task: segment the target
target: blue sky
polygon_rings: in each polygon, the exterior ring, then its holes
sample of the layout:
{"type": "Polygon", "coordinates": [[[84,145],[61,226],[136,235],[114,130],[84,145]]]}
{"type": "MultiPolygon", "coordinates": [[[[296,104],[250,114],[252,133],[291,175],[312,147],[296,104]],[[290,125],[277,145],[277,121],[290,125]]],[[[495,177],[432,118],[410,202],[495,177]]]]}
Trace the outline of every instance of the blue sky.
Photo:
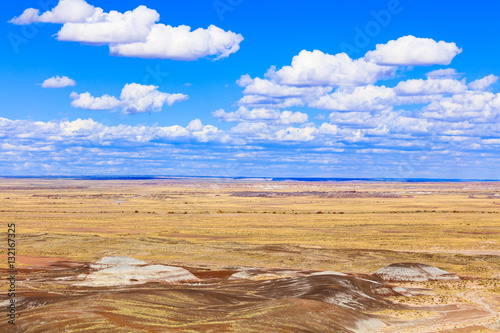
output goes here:
{"type": "Polygon", "coordinates": [[[172,175],[294,177],[355,177],[499,179],[500,146],[499,41],[499,2],[477,1],[472,4],[453,1],[397,0],[373,1],[266,1],[250,0],[182,1],[123,1],[41,0],[6,3],[0,15],[1,42],[0,175],[172,175]]]}

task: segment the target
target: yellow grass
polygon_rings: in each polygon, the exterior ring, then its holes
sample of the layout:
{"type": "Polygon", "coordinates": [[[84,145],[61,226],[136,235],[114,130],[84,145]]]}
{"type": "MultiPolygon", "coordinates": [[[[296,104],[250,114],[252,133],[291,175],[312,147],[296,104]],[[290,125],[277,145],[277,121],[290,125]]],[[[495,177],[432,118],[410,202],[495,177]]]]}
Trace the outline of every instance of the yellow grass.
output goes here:
{"type": "Polygon", "coordinates": [[[1,179],[0,184],[1,215],[5,224],[15,222],[17,227],[18,255],[61,257],[79,261],[93,261],[108,255],[125,255],[152,262],[218,266],[258,266],[368,273],[394,262],[415,261],[434,265],[459,274],[494,278],[500,274],[498,255],[500,251],[500,199],[487,198],[489,194],[498,193],[500,183],[317,183],[235,182],[154,180],[136,181],[110,180],[103,181],[77,180],[1,179]],[[387,192],[413,196],[413,198],[323,198],[316,196],[278,197],[234,197],[229,194],[238,191],[268,191],[289,192],[312,191],[334,192],[351,190],[362,192],[387,192]]]}

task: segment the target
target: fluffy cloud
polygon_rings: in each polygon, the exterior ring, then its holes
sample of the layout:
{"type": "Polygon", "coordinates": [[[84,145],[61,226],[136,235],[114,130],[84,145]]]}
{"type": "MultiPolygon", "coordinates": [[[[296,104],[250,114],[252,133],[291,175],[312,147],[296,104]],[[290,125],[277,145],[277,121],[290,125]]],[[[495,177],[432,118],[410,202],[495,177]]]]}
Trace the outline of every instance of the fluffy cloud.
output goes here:
{"type": "Polygon", "coordinates": [[[279,122],[282,124],[302,124],[307,122],[308,120],[308,115],[304,113],[300,112],[284,111],[280,113],[279,122]]]}
{"type": "Polygon", "coordinates": [[[58,40],[63,41],[72,41],[90,44],[130,43],[136,42],[145,41],[150,33],[153,26],[159,19],[159,14],[155,11],[144,6],[140,6],[132,11],[128,11],[124,13],[120,13],[116,11],[112,11],[109,13],[104,13],[100,9],[95,15],[80,23],[65,23],[57,35],[58,40]]]}
{"type": "Polygon", "coordinates": [[[182,60],[194,60],[212,55],[216,59],[224,58],[239,50],[239,45],[243,38],[240,34],[237,34],[230,31],[225,31],[211,24],[207,29],[200,28],[192,31],[189,26],[182,25],[178,27],[171,27],[170,25],[156,24],[151,30],[146,41],[133,43],[110,45],[110,51],[111,55],[118,56],[182,60]]]}
{"type": "MultiPolygon", "coordinates": [[[[419,169],[424,174],[433,168],[443,170],[448,165],[468,165],[474,174],[479,156],[487,156],[490,162],[482,164],[491,174],[500,160],[498,154],[500,131],[500,95],[485,90],[498,79],[493,75],[474,81],[466,86],[461,74],[450,68],[435,70],[426,74],[427,79],[411,79],[390,85],[375,85],[379,79],[393,76],[398,68],[393,66],[381,66],[366,59],[353,60],[345,55],[330,55],[317,51],[302,51],[290,65],[277,70],[273,67],[261,79],[243,75],[237,82],[243,89],[243,97],[238,102],[239,108],[232,112],[217,110],[211,114],[220,120],[237,124],[224,124],[225,131],[194,118],[187,126],[125,125],[108,126],[90,119],[48,122],[0,119],[0,164],[6,170],[25,169],[15,161],[29,160],[38,171],[46,164],[61,172],[88,174],[126,173],[140,165],[140,173],[172,174],[182,169],[197,175],[220,169],[228,160],[237,163],[224,170],[234,170],[249,166],[244,176],[261,169],[267,177],[271,166],[277,175],[296,168],[317,174],[322,170],[328,175],[353,169],[362,165],[364,170],[374,163],[384,170],[395,171],[388,176],[409,177],[409,173],[398,173],[398,169],[419,169]],[[304,106],[332,111],[328,122],[310,122],[304,106]],[[91,173],[81,165],[85,163],[103,167],[91,173]],[[301,113],[289,108],[302,105],[301,113]],[[83,154],[91,157],[84,163],[81,158],[83,154]]],[[[118,109],[127,114],[162,110],[163,106],[188,99],[186,95],[160,92],[156,86],[127,84],[118,97],[106,95],[95,97],[88,93],[71,93],[73,107],[97,110],[118,109]]],[[[202,43],[192,57],[204,56],[207,45],[202,43]]],[[[169,57],[186,58],[186,54],[169,52],[169,57]]],[[[196,33],[187,28],[187,34],[196,33]]]]}
{"type": "Polygon", "coordinates": [[[225,31],[211,24],[207,29],[200,28],[192,31],[189,26],[183,25],[176,27],[157,23],[160,17],[157,11],[144,6],[140,6],[133,10],[122,13],[116,11],[104,12],[101,8],[90,5],[83,0],[60,0],[57,6],[52,10],[39,15],[39,10],[31,8],[25,10],[23,14],[8,21],[14,24],[28,24],[38,22],[63,23],[62,27],[57,34],[57,39],[61,41],[71,41],[94,45],[100,45],[109,44],[110,54],[115,56],[166,59],[181,60],[195,60],[206,57],[211,57],[216,60],[227,57],[239,50],[239,45],[243,39],[241,35],[229,31],[225,31]]]}
{"type": "MultiPolygon", "coordinates": [[[[464,121],[455,121],[419,118],[419,114],[406,111],[392,111],[384,110],[369,112],[334,112],[331,116],[332,123],[316,125],[310,123],[299,126],[292,126],[269,121],[241,122],[226,132],[195,119],[185,127],[179,125],[167,126],[122,125],[108,126],[90,119],[78,119],[71,121],[41,121],[0,119],[0,137],[5,138],[0,147],[0,166],[11,166],[5,170],[22,170],[22,174],[32,173],[40,176],[44,165],[52,165],[58,174],[135,174],[140,173],[175,174],[182,170],[184,174],[201,175],[213,170],[233,170],[248,166],[239,176],[268,176],[274,172],[278,174],[298,168],[305,170],[303,176],[327,166],[325,177],[343,167],[342,172],[362,164],[364,169],[377,166],[376,176],[380,170],[393,170],[387,177],[408,177],[422,174],[409,172],[408,168],[424,173],[435,167],[446,173],[446,166],[457,162],[458,156],[462,165],[469,166],[474,173],[478,172],[477,164],[479,156],[486,156],[481,166],[485,170],[496,170],[500,130],[498,123],[474,124],[464,121]],[[264,174],[246,173],[262,169],[264,174]],[[18,162],[30,160],[29,167],[18,162]]],[[[485,97],[495,98],[494,94],[485,93],[485,97]]],[[[227,176],[236,175],[221,173],[227,176]]]]}
{"type": "Polygon", "coordinates": [[[335,55],[326,54],[318,50],[310,51],[303,50],[296,56],[292,60],[291,66],[285,66],[274,73],[272,69],[268,72],[268,76],[281,84],[301,86],[341,86],[346,85],[355,86],[373,83],[382,78],[391,77],[394,73],[394,69],[386,66],[380,66],[362,59],[354,60],[344,53],[340,53],[335,55]]]}
{"type": "MultiPolygon", "coordinates": [[[[380,66],[366,61],[362,59],[354,60],[344,53],[333,55],[327,54],[317,50],[311,52],[303,50],[293,58],[291,66],[285,66],[278,70],[273,65],[265,75],[266,79],[258,78],[251,78],[248,74],[241,76],[237,83],[245,88],[243,92],[244,96],[237,103],[244,106],[276,109],[307,105],[328,110],[334,109],[344,102],[346,95],[350,94],[357,87],[369,87],[364,90],[388,90],[384,88],[373,87],[371,83],[395,75],[394,67],[380,66]],[[328,95],[335,87],[339,87],[335,93],[328,95]],[[344,100],[336,100],[337,97],[344,100]]],[[[356,95],[361,96],[361,91],[356,95]]]]}
{"type": "Polygon", "coordinates": [[[59,121],[43,122],[39,121],[35,122],[23,120],[12,121],[4,118],[0,118],[0,134],[9,133],[12,140],[17,140],[21,142],[28,140],[34,140],[38,142],[45,142],[44,145],[53,144],[77,145],[91,143],[107,146],[112,142],[119,145],[124,142],[133,143],[147,143],[155,140],[168,142],[182,138],[202,141],[208,138],[217,142],[220,130],[211,125],[203,125],[199,119],[192,120],[186,128],[178,125],[165,127],[153,126],[130,126],[126,125],[108,126],[102,124],[91,119],[77,119],[73,121],[59,121]]]}
{"type": "Polygon", "coordinates": [[[374,122],[374,118],[372,114],[368,112],[356,111],[349,112],[332,112],[329,116],[329,120],[333,123],[339,125],[345,125],[356,126],[363,125],[367,127],[372,127],[376,126],[377,122],[374,122]]]}
{"type": "Polygon", "coordinates": [[[50,11],[47,11],[41,15],[39,15],[39,9],[29,8],[24,11],[22,15],[16,17],[8,22],[19,25],[24,25],[36,22],[58,23],[77,22],[83,22],[88,18],[92,17],[96,12],[103,12],[100,8],[96,8],[83,0],[60,0],[57,6],[50,11]]]}
{"type": "Polygon", "coordinates": [[[265,78],[251,78],[248,74],[240,77],[237,84],[244,88],[243,96],[237,103],[242,106],[273,109],[287,108],[295,106],[307,106],[324,110],[365,111],[392,109],[394,105],[429,103],[442,94],[451,95],[467,92],[465,81],[455,80],[461,74],[452,69],[441,69],[427,73],[428,80],[410,80],[399,83],[395,88],[373,85],[380,80],[394,77],[398,69],[395,65],[433,64],[448,63],[457,54],[461,52],[454,43],[436,42],[431,39],[417,38],[413,36],[405,36],[382,45],[377,45],[377,50],[368,52],[364,58],[354,60],[344,53],[332,55],[317,50],[311,51],[304,50],[293,57],[291,65],[277,69],[273,66],[264,74],[265,78]]]}
{"type": "Polygon", "coordinates": [[[338,129],[337,125],[334,124],[322,123],[318,130],[317,129],[318,134],[323,135],[337,135],[338,133],[338,129]]]}
{"type": "Polygon", "coordinates": [[[279,115],[279,111],[263,108],[259,108],[249,109],[245,107],[240,107],[237,111],[233,112],[226,112],[222,109],[217,110],[212,113],[213,116],[219,118],[219,120],[227,122],[236,122],[248,120],[273,120],[278,119],[279,115]]]}
{"type": "Polygon", "coordinates": [[[279,84],[266,79],[257,78],[253,79],[247,74],[242,76],[237,82],[238,86],[245,87],[243,94],[248,95],[258,95],[281,98],[300,97],[313,96],[322,95],[331,91],[333,87],[312,86],[314,87],[299,87],[279,84]]]}
{"type": "Polygon", "coordinates": [[[30,24],[34,22],[37,22],[39,18],[39,10],[37,9],[31,8],[27,8],[19,17],[15,17],[7,22],[18,25],[23,25],[30,24]]]}
{"type": "Polygon", "coordinates": [[[119,145],[126,142],[133,143],[146,143],[154,145],[156,141],[163,142],[175,142],[189,140],[204,143],[208,142],[226,144],[248,144],[280,142],[307,142],[316,140],[315,147],[332,147],[329,142],[320,138],[332,137],[338,141],[357,142],[388,148],[395,145],[411,147],[420,144],[422,138],[428,138],[429,134],[434,134],[434,139],[446,144],[461,141],[478,141],[478,134],[490,138],[498,138],[500,133],[498,126],[484,125],[475,125],[465,122],[447,122],[412,117],[410,113],[392,111],[370,112],[333,112],[330,117],[332,123],[323,123],[319,126],[308,124],[297,127],[276,123],[261,122],[242,122],[225,132],[212,125],[205,125],[197,118],[184,127],[177,125],[167,127],[138,125],[134,126],[123,125],[107,126],[90,119],[79,119],[72,121],[35,122],[26,120],[11,120],[0,117],[0,136],[10,139],[4,142],[3,149],[10,149],[15,146],[24,145],[29,141],[36,142],[36,150],[58,144],[70,145],[92,143],[104,146],[119,145]],[[243,137],[244,141],[239,140],[243,137]]]}
{"type": "Polygon", "coordinates": [[[498,123],[500,115],[500,94],[494,94],[489,92],[479,91],[468,91],[466,94],[454,95],[450,97],[445,97],[439,100],[434,101],[422,109],[422,115],[427,118],[441,119],[445,121],[455,121],[466,120],[470,122],[491,122],[498,123]]]}
{"type": "Polygon", "coordinates": [[[326,110],[355,111],[364,111],[381,110],[391,108],[394,103],[395,94],[392,88],[388,88],[384,86],[365,85],[367,86],[355,87],[340,87],[333,93],[323,96],[317,100],[309,103],[310,107],[326,110]]]}
{"type": "Polygon", "coordinates": [[[278,124],[301,124],[308,121],[308,115],[304,113],[287,111],[280,112],[277,110],[262,108],[257,108],[249,109],[245,107],[240,107],[236,112],[225,112],[222,108],[211,113],[212,115],[222,121],[229,122],[254,121],[271,120],[278,124]]]}
{"type": "Polygon", "coordinates": [[[41,85],[44,88],[61,88],[71,86],[75,86],[76,82],[72,79],[71,79],[66,76],[56,76],[45,80],[41,85]]]}
{"type": "Polygon", "coordinates": [[[423,134],[427,135],[434,125],[433,123],[423,119],[413,117],[407,112],[401,111],[383,110],[385,111],[365,112],[332,112],[329,117],[331,122],[337,124],[344,134],[351,129],[358,129],[360,134],[367,134],[386,137],[396,137],[400,134],[403,134],[407,140],[414,139],[423,134]]]}
{"type": "Polygon", "coordinates": [[[401,81],[394,89],[395,92],[400,95],[424,95],[445,94],[449,95],[458,94],[464,93],[467,89],[467,87],[464,80],[460,81],[453,79],[429,79],[425,80],[419,79],[412,79],[414,80],[401,81]]]}
{"type": "Polygon", "coordinates": [[[497,82],[498,81],[498,77],[492,74],[490,75],[484,77],[484,78],[473,81],[468,85],[471,89],[476,90],[486,90],[490,87],[489,86],[497,82]]]}
{"type": "Polygon", "coordinates": [[[270,131],[270,127],[268,123],[262,122],[242,122],[231,128],[230,132],[231,134],[244,135],[248,138],[251,136],[257,137],[261,139],[265,139],[270,131]]]}
{"type": "Polygon", "coordinates": [[[425,74],[429,79],[451,79],[456,78],[461,76],[462,74],[457,72],[455,69],[451,68],[448,68],[444,69],[440,69],[431,71],[425,74]]]}
{"type": "Polygon", "coordinates": [[[87,93],[77,94],[76,92],[72,92],[70,96],[73,100],[70,105],[75,108],[80,108],[90,110],[110,110],[121,107],[123,103],[115,97],[106,94],[101,97],[93,97],[90,93],[86,92],[87,93]]]}
{"type": "Polygon", "coordinates": [[[186,128],[197,141],[205,143],[206,142],[217,140],[223,142],[225,141],[222,135],[222,131],[220,131],[217,127],[210,125],[203,125],[200,119],[196,119],[191,121],[186,128]]]}
{"type": "Polygon", "coordinates": [[[305,104],[302,97],[283,98],[275,98],[266,96],[258,95],[244,95],[238,102],[239,105],[250,107],[271,108],[275,108],[279,109],[283,108],[287,108],[295,106],[302,106],[305,104]]]}
{"type": "Polygon", "coordinates": [[[176,102],[187,100],[188,96],[180,93],[175,94],[171,94],[158,91],[159,86],[149,85],[144,85],[132,83],[126,84],[122,91],[119,100],[115,97],[107,95],[100,97],[94,97],[88,92],[80,94],[73,92],[70,96],[73,100],[71,105],[76,108],[80,108],[92,110],[110,110],[118,108],[122,108],[122,114],[132,114],[156,111],[155,112],[161,111],[162,107],[166,104],[170,106],[176,102]]]}
{"type": "Polygon", "coordinates": [[[293,127],[289,127],[280,130],[276,132],[276,140],[282,142],[286,142],[290,141],[295,142],[305,142],[314,140],[316,131],[316,127],[311,127],[307,127],[299,128],[293,127]]]}
{"type": "Polygon", "coordinates": [[[135,113],[139,113],[155,111],[161,111],[161,109],[166,103],[169,107],[176,102],[184,101],[187,100],[188,96],[180,93],[172,94],[159,92],[157,86],[149,85],[149,86],[134,83],[125,85],[121,93],[120,99],[124,104],[124,108],[122,113],[128,114],[135,113]]]}
{"type": "Polygon", "coordinates": [[[281,143],[285,144],[307,142],[314,140],[317,136],[317,130],[315,126],[304,126],[300,127],[286,126],[282,124],[273,124],[262,122],[243,122],[232,128],[230,132],[233,138],[238,137],[243,137],[246,142],[269,144],[270,143],[281,143]]]}
{"type": "Polygon", "coordinates": [[[436,42],[430,39],[418,39],[412,36],[407,36],[379,47],[363,59],[353,60],[344,54],[329,55],[319,51],[303,51],[293,59],[292,64],[279,69],[272,66],[262,78],[243,75],[236,83],[243,88],[243,96],[237,103],[243,107],[234,112],[217,111],[212,114],[223,121],[241,122],[228,131],[232,140],[239,138],[248,143],[273,143],[304,145],[314,145],[339,151],[349,151],[354,147],[364,147],[355,151],[370,154],[409,154],[425,151],[419,158],[425,159],[424,155],[457,153],[463,149],[480,150],[494,149],[479,139],[485,136],[497,138],[500,134],[500,96],[484,91],[498,79],[492,75],[467,85],[465,79],[458,79],[464,75],[451,68],[439,69],[426,73],[427,79],[412,79],[401,81],[393,87],[373,84],[378,80],[396,75],[397,66],[447,64],[461,51],[454,43],[436,42]],[[309,117],[293,122],[300,126],[288,126],[286,121],[277,118],[301,114],[291,111],[280,112],[280,109],[305,105],[311,108],[335,111],[330,114],[330,123],[324,123],[319,126],[308,123],[309,117]],[[400,49],[388,63],[377,64],[375,59],[392,48],[400,49]],[[407,48],[417,51],[417,59],[407,52],[407,48]]]}
{"type": "Polygon", "coordinates": [[[450,64],[453,58],[458,54],[462,52],[462,49],[457,47],[455,43],[449,43],[442,41],[437,42],[432,39],[426,38],[419,38],[410,35],[398,38],[400,39],[390,41],[386,44],[376,44],[376,50],[367,52],[365,56],[366,60],[380,65],[399,66],[408,66],[421,65],[426,66],[435,64],[446,65],[450,64]]]}

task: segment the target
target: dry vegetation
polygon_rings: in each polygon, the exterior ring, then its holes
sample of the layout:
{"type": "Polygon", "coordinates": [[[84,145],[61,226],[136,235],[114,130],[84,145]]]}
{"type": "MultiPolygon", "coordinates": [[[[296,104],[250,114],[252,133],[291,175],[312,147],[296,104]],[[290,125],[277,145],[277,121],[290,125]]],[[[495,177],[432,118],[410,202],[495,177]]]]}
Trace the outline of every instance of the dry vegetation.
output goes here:
{"type": "MultiPolygon", "coordinates": [[[[0,215],[5,224],[15,222],[17,227],[18,267],[45,267],[68,262],[91,262],[106,256],[128,256],[151,262],[215,270],[245,266],[316,271],[329,270],[351,273],[369,273],[395,262],[419,262],[435,266],[473,280],[453,282],[434,282],[412,286],[431,289],[437,295],[425,295],[415,298],[395,297],[394,302],[424,308],[416,310],[383,310],[377,315],[394,324],[398,331],[403,320],[414,322],[429,320],[441,316],[437,310],[428,306],[464,303],[487,299],[489,307],[496,307],[500,299],[500,183],[416,183],[360,182],[320,183],[206,180],[194,179],[130,181],[118,180],[98,180],[0,179],[0,215]],[[260,192],[280,195],[247,195],[260,192]],[[474,295],[466,293],[475,289],[474,295]]],[[[21,280],[44,271],[20,271],[21,280]]],[[[489,331],[471,319],[469,327],[489,331]]],[[[2,284],[2,293],[6,290],[6,284],[2,284]]],[[[442,326],[443,329],[462,329],[442,326]]]]}

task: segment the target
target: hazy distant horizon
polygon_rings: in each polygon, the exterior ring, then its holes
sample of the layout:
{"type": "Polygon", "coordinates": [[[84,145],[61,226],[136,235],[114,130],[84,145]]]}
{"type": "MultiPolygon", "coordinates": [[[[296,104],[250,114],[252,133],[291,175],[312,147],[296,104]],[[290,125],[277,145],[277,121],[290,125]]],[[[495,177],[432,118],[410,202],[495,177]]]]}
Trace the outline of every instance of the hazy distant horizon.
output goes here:
{"type": "Polygon", "coordinates": [[[463,179],[441,178],[371,178],[329,177],[288,177],[244,176],[237,177],[221,176],[198,176],[176,175],[145,176],[135,175],[124,176],[114,175],[75,175],[69,176],[61,175],[39,176],[0,176],[0,179],[4,178],[11,179],[56,179],[93,180],[164,180],[187,179],[200,179],[251,180],[276,181],[289,181],[312,182],[324,182],[328,181],[335,182],[350,182],[354,181],[367,182],[417,182],[498,182],[500,179],[463,179]]]}

